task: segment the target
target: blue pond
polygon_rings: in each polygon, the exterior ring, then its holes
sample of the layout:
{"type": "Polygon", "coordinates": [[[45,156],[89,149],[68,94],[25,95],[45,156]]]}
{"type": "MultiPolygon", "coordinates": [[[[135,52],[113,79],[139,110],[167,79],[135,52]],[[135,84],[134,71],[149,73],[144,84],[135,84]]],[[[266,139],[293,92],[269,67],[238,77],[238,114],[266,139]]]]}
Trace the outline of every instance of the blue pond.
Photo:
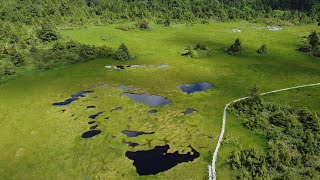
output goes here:
{"type": "Polygon", "coordinates": [[[79,92],[70,96],[72,97],[65,100],[62,102],[53,103],[53,106],[64,106],[69,104],[79,99],[79,97],[85,97],[85,94],[89,94],[95,92],[93,91],[81,91],[83,92],[79,92]]]}
{"type": "Polygon", "coordinates": [[[192,108],[188,108],[183,112],[185,115],[192,114],[194,112],[198,111],[192,108]]]}
{"type": "Polygon", "coordinates": [[[192,152],[188,152],[187,154],[179,154],[177,151],[173,153],[168,153],[169,148],[170,149],[169,145],[164,145],[166,146],[157,146],[153,149],[145,151],[139,151],[135,152],[127,151],[125,155],[130,159],[134,161],[133,164],[136,168],[138,174],[142,176],[143,175],[153,175],[170,169],[181,163],[186,162],[191,162],[195,159],[201,156],[200,155],[196,150],[191,147],[192,152]]]}
{"type": "Polygon", "coordinates": [[[206,82],[200,82],[202,83],[189,84],[179,85],[178,88],[182,90],[184,92],[188,94],[191,94],[195,92],[205,91],[209,89],[215,87],[211,84],[206,82]]]}
{"type": "Polygon", "coordinates": [[[122,133],[126,135],[128,137],[136,137],[142,135],[147,134],[151,135],[149,134],[153,134],[156,132],[147,132],[137,131],[123,130],[122,133]]]}
{"type": "Polygon", "coordinates": [[[139,94],[127,93],[123,93],[120,95],[125,96],[126,96],[132,99],[137,102],[149,105],[150,106],[163,106],[167,104],[171,104],[171,100],[168,99],[161,96],[155,95],[139,94]]]}

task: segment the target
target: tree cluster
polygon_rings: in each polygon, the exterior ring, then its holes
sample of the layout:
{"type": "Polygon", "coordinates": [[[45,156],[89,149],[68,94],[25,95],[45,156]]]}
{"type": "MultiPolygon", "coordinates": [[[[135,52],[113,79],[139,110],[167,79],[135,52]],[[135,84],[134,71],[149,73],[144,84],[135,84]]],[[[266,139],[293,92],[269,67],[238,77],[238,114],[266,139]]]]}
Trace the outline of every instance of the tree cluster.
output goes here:
{"type": "Polygon", "coordinates": [[[198,43],[195,45],[190,45],[185,48],[181,53],[182,56],[185,56],[193,58],[201,57],[206,55],[208,50],[210,49],[204,44],[202,43],[198,43]]]}
{"type": "Polygon", "coordinates": [[[305,38],[305,44],[298,49],[301,52],[307,53],[311,54],[316,57],[320,57],[320,44],[319,33],[315,32],[317,31],[312,31],[309,35],[309,36],[305,38]]]}
{"type": "Polygon", "coordinates": [[[248,149],[239,149],[231,153],[228,161],[229,167],[238,171],[238,178],[243,179],[304,179],[308,178],[313,179],[319,179],[320,175],[320,167],[319,163],[320,155],[320,121],[319,114],[311,111],[306,108],[294,108],[287,105],[281,105],[273,103],[264,103],[257,93],[253,93],[248,100],[233,104],[230,111],[243,118],[243,125],[256,133],[263,134],[268,142],[266,153],[260,149],[255,147],[248,149]]]}

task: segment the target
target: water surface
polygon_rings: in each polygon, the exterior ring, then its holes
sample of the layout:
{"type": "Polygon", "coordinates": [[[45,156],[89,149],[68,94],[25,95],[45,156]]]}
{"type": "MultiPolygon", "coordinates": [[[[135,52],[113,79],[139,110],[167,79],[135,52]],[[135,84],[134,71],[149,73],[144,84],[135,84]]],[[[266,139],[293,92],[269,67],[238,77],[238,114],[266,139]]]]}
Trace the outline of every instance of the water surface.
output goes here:
{"type": "Polygon", "coordinates": [[[120,95],[125,96],[126,96],[132,99],[137,102],[149,105],[150,106],[163,106],[167,104],[171,104],[171,100],[168,99],[164,97],[156,95],[141,94],[127,93],[123,93],[120,95]]]}
{"type": "Polygon", "coordinates": [[[193,94],[191,93],[205,91],[209,89],[215,87],[211,84],[206,82],[200,82],[202,83],[189,84],[179,85],[178,88],[180,89],[184,92],[188,94],[193,94]]]}
{"type": "Polygon", "coordinates": [[[199,152],[198,152],[194,149],[191,146],[192,151],[187,153],[188,154],[179,154],[177,151],[173,153],[168,153],[169,148],[170,149],[169,145],[164,145],[166,146],[157,146],[153,149],[145,151],[137,151],[135,152],[127,151],[125,155],[130,159],[134,161],[133,164],[136,168],[138,174],[142,176],[143,175],[152,175],[156,174],[160,172],[163,172],[172,168],[179,164],[184,162],[188,162],[192,161],[200,156],[199,152]]]}

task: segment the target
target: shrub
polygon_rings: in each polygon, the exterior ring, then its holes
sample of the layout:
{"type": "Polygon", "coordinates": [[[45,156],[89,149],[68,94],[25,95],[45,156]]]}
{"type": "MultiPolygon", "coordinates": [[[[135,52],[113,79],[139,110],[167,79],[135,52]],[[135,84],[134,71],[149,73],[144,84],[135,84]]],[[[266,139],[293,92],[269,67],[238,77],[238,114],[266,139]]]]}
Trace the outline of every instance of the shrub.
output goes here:
{"type": "Polygon", "coordinates": [[[170,23],[170,19],[168,18],[166,18],[164,22],[164,26],[167,27],[169,27],[171,22],[170,23]]]}
{"type": "Polygon", "coordinates": [[[297,50],[304,53],[311,53],[312,51],[312,49],[310,45],[303,45],[305,46],[302,46],[297,50]]]}
{"type": "Polygon", "coordinates": [[[196,46],[194,48],[194,50],[208,50],[208,47],[205,45],[201,43],[200,43],[196,44],[196,46]]]}
{"type": "Polygon", "coordinates": [[[257,53],[262,54],[267,54],[268,52],[268,50],[267,45],[263,44],[257,51],[257,53]]]}
{"type": "Polygon", "coordinates": [[[55,51],[61,51],[65,49],[65,45],[64,44],[60,42],[57,42],[53,45],[52,50],[55,51]]]}
{"type": "Polygon", "coordinates": [[[230,46],[227,50],[227,53],[230,55],[237,55],[241,54],[241,43],[239,38],[238,37],[235,41],[235,43],[230,46]]]}
{"type": "Polygon", "coordinates": [[[119,60],[128,60],[132,59],[132,58],[126,45],[122,43],[119,47],[114,56],[114,59],[119,60]]]}
{"type": "Polygon", "coordinates": [[[149,30],[150,29],[149,24],[146,20],[144,20],[142,21],[137,23],[136,26],[138,29],[143,30],[149,30]]]}
{"type": "Polygon", "coordinates": [[[313,31],[308,37],[309,43],[313,49],[317,48],[319,45],[320,44],[319,37],[316,31],[313,31]]]}
{"type": "Polygon", "coordinates": [[[19,67],[24,65],[25,64],[25,60],[22,54],[15,49],[15,47],[13,47],[8,50],[8,54],[12,63],[16,66],[19,67]]]}
{"type": "Polygon", "coordinates": [[[115,28],[123,31],[131,31],[135,29],[135,27],[129,26],[118,26],[115,28]]]}
{"type": "Polygon", "coordinates": [[[53,41],[58,40],[59,36],[57,32],[54,29],[51,24],[47,23],[45,23],[45,25],[44,23],[38,33],[38,38],[42,40],[44,42],[49,42],[53,41]]]}
{"type": "Polygon", "coordinates": [[[13,75],[15,74],[15,70],[14,65],[10,60],[6,59],[0,59],[0,76],[8,76],[13,75]]]}

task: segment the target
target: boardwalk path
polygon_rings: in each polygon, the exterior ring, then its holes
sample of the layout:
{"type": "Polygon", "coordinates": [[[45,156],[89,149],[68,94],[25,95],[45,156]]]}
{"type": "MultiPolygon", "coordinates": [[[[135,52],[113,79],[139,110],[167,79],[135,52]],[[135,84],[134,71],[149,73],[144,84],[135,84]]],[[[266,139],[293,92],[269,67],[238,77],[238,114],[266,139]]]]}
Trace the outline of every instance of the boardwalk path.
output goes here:
{"type": "MultiPolygon", "coordinates": [[[[246,99],[249,97],[245,97],[233,101],[227,104],[224,109],[222,123],[222,127],[218,142],[215,149],[213,156],[212,163],[213,164],[209,165],[209,180],[216,180],[216,170],[215,165],[217,157],[218,152],[222,142],[225,130],[226,122],[226,116],[228,107],[233,103],[246,99]]],[[[319,86],[320,84],[320,83],[315,83],[317,84],[310,84],[306,85],[298,86],[282,89],[277,90],[264,93],[260,94],[261,96],[280,92],[285,91],[302,88],[314,86],[319,86]]]]}

